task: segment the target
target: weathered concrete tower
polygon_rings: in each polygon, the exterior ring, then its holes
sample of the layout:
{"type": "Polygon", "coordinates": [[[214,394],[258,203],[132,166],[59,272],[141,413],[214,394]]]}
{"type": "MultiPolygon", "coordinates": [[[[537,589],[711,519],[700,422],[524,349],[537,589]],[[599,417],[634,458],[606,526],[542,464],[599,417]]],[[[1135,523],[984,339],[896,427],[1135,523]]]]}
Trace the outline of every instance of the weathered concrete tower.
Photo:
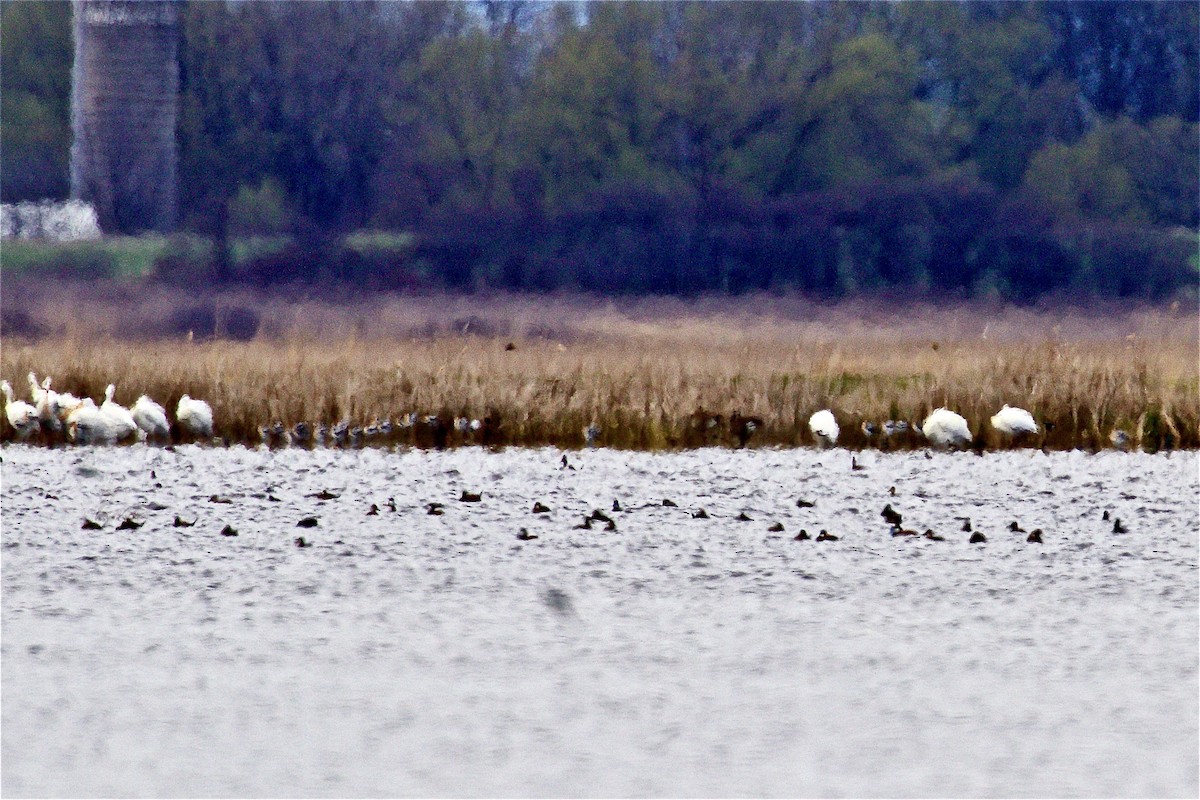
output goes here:
{"type": "Polygon", "coordinates": [[[148,230],[167,231],[174,227],[176,212],[176,112],[179,80],[177,56],[178,40],[178,10],[175,3],[161,0],[74,0],[74,59],[71,115],[74,137],[71,154],[71,197],[94,203],[101,229],[106,233],[135,233],[148,230]]]}

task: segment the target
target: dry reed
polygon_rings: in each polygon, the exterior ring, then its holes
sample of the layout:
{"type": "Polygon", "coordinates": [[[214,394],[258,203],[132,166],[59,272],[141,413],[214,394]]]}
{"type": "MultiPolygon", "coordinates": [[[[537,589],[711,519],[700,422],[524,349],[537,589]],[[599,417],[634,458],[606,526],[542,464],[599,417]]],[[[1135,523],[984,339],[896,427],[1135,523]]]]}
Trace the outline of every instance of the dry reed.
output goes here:
{"type": "MultiPolygon", "coordinates": [[[[518,445],[581,446],[586,425],[600,426],[599,445],[646,450],[737,442],[728,422],[734,413],[763,420],[750,445],[812,445],[807,419],[816,409],[832,408],[842,427],[841,445],[871,446],[859,426],[863,420],[920,419],[942,404],[966,416],[981,445],[1002,445],[986,421],[1004,403],[1021,406],[1054,426],[1044,439],[1050,448],[1103,447],[1114,427],[1130,432],[1135,447],[1200,447],[1200,379],[1195,318],[1177,311],[1141,310],[1109,314],[1004,308],[886,308],[861,304],[818,306],[790,297],[695,303],[632,301],[621,305],[576,297],[426,298],[376,297],[354,307],[311,299],[217,298],[210,302],[247,304],[258,313],[258,336],[250,342],[118,336],[118,327],[149,313],[162,317],[162,296],[134,305],[125,297],[88,305],[63,294],[38,311],[56,334],[38,339],[4,338],[0,375],[23,388],[27,371],[53,375],[55,389],[99,398],[108,382],[117,383],[117,401],[128,404],[145,392],[171,408],[184,392],[212,403],[220,436],[231,442],[258,442],[260,425],[276,420],[367,423],[408,413],[493,419],[495,441],[518,445]]],[[[418,431],[397,429],[387,442],[425,444],[418,431]]],[[[451,445],[477,440],[453,434],[451,445]]]]}

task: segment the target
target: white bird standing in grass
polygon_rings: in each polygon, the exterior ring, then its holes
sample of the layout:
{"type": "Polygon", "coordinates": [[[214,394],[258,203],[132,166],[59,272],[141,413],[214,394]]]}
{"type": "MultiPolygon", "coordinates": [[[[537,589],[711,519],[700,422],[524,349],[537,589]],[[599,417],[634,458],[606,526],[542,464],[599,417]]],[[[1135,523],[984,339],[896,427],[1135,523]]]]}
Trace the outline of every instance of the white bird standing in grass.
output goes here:
{"type": "Polygon", "coordinates": [[[84,405],[84,398],[79,398],[68,392],[57,393],[55,404],[57,417],[64,427],[71,413],[84,405]]]}
{"type": "Polygon", "coordinates": [[[30,372],[28,376],[33,404],[37,411],[40,425],[44,428],[53,431],[61,430],[61,423],[59,417],[58,394],[50,389],[51,379],[48,375],[39,386],[35,373],[30,372]]]}
{"type": "Polygon", "coordinates": [[[46,388],[39,385],[35,373],[31,371],[27,376],[30,387],[31,400],[33,405],[37,406],[44,399],[46,392],[46,388]]]}
{"type": "Polygon", "coordinates": [[[140,437],[144,439],[151,438],[166,438],[169,434],[169,424],[164,407],[143,393],[129,411],[140,433],[140,437]]]}
{"type": "Polygon", "coordinates": [[[69,440],[78,444],[113,444],[117,439],[111,419],[98,408],[90,397],[85,397],[70,412],[64,419],[69,440]]]}
{"type": "Polygon", "coordinates": [[[833,414],[829,409],[816,412],[810,417],[809,424],[810,429],[822,447],[831,447],[836,445],[839,433],[839,427],[833,414]]]}
{"type": "Polygon", "coordinates": [[[934,445],[938,447],[964,447],[971,443],[973,437],[964,417],[943,407],[931,413],[924,421],[921,427],[924,436],[934,445]]]}
{"type": "Polygon", "coordinates": [[[213,433],[213,415],[210,405],[204,401],[194,399],[185,393],[178,402],[176,412],[176,418],[181,427],[185,432],[194,437],[210,438],[213,433]]]}
{"type": "Polygon", "coordinates": [[[102,414],[90,397],[82,398],[78,405],[69,412],[65,419],[68,439],[79,444],[98,444],[109,443],[112,439],[106,417],[102,414]]]}
{"type": "Polygon", "coordinates": [[[1036,434],[1039,430],[1036,422],[1030,412],[1020,408],[1010,407],[1006,403],[999,412],[991,417],[991,424],[996,431],[1011,438],[1024,434],[1036,434]]]}
{"type": "Polygon", "coordinates": [[[115,384],[109,384],[106,388],[105,399],[100,408],[100,413],[104,415],[110,426],[110,432],[114,441],[121,441],[134,435],[137,431],[138,427],[129,410],[113,401],[115,390],[115,384]]]}
{"type": "Polygon", "coordinates": [[[5,398],[5,413],[8,421],[16,433],[18,438],[23,440],[40,429],[38,414],[36,407],[27,402],[13,399],[13,389],[6,379],[0,382],[0,389],[3,393],[5,398]]]}

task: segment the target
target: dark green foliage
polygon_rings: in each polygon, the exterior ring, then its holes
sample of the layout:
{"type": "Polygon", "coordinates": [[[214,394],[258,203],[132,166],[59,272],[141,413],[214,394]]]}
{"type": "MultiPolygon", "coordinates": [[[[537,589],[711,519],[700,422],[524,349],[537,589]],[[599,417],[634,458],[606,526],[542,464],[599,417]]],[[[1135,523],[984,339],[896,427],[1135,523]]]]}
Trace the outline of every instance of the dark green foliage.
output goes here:
{"type": "Polygon", "coordinates": [[[3,60],[0,77],[0,150],[3,154],[3,167],[0,171],[0,197],[5,202],[66,197],[69,190],[70,108],[70,87],[73,52],[70,3],[63,0],[50,2],[0,3],[0,50],[3,60]]]}
{"type": "MultiPolygon", "coordinates": [[[[522,3],[188,3],[182,14],[180,123],[181,209],[186,226],[212,241],[206,267],[197,248],[175,247],[159,258],[159,276],[186,283],[240,281],[258,285],[327,281],[374,289],[576,288],[607,293],[689,293],[788,289],[829,296],[869,293],[1030,300],[1047,293],[1161,298],[1196,288],[1199,7],[1193,3],[1000,3],[594,3],[586,6],[522,3]],[[344,237],[361,229],[406,232],[402,247],[363,249],[344,237]],[[268,237],[271,246],[238,251],[246,237],[268,237]]],[[[47,172],[20,142],[66,140],[36,133],[65,123],[66,82],[48,78],[69,67],[69,9],[64,4],[5,4],[5,197],[12,181],[47,172]],[[36,61],[7,32],[36,24],[56,32],[36,61]],[[27,96],[54,113],[13,111],[27,96]]]]}

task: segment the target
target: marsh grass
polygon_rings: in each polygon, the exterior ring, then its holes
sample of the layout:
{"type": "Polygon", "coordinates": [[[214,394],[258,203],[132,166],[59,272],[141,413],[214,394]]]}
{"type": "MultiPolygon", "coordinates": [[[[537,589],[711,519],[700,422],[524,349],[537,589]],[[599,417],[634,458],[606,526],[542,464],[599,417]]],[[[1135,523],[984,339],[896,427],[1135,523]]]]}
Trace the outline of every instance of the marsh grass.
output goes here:
{"type": "MultiPolygon", "coordinates": [[[[138,304],[118,296],[87,304],[68,292],[33,304],[33,313],[52,334],[35,340],[5,336],[0,373],[22,389],[27,371],[53,376],[55,389],[100,398],[107,383],[116,382],[118,403],[131,404],[144,391],[171,409],[184,392],[212,403],[219,436],[231,442],[258,442],[260,425],[276,420],[367,423],[412,412],[498,421],[493,441],[517,445],[583,446],[583,428],[599,425],[598,445],[652,450],[737,442],[728,422],[734,414],[761,418],[764,424],[750,439],[750,446],[812,445],[806,419],[822,407],[835,411],[846,447],[872,446],[858,427],[863,420],[920,419],[942,404],[966,416],[981,446],[1003,445],[986,420],[1005,403],[1021,406],[1055,427],[1044,438],[1048,448],[1107,447],[1110,430],[1123,427],[1145,449],[1200,447],[1200,386],[1195,319],[1176,310],[1096,314],[996,308],[892,308],[852,304],[820,306],[793,299],[751,298],[738,301],[633,301],[621,304],[578,297],[375,297],[355,302],[307,298],[212,297],[202,302],[253,307],[259,319],[258,335],[249,342],[129,333],[180,301],[151,294],[138,304]]],[[[428,445],[420,430],[398,428],[387,443],[428,445]]],[[[450,444],[475,443],[479,434],[451,435],[450,444]]],[[[917,446],[914,436],[891,446],[917,446]]]]}

